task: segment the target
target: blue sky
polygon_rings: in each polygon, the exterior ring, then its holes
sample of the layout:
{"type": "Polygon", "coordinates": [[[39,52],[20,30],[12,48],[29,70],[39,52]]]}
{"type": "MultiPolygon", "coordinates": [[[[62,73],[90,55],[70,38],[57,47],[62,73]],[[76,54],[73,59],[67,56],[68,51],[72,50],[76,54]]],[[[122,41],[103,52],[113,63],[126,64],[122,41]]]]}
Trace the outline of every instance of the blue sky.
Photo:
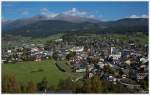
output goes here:
{"type": "Polygon", "coordinates": [[[147,17],[148,13],[148,3],[146,2],[2,2],[2,18],[8,20],[12,20],[22,18],[26,18],[38,15],[46,15],[50,17],[53,17],[61,13],[78,16],[84,17],[88,17],[103,20],[115,20],[127,17],[133,17],[131,18],[142,17],[147,17]]]}

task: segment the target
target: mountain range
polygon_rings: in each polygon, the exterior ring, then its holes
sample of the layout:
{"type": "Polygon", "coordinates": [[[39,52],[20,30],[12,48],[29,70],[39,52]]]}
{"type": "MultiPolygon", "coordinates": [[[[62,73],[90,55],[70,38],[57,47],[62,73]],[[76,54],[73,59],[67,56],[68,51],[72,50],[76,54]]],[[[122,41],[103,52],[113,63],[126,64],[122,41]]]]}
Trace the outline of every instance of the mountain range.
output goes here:
{"type": "Polygon", "coordinates": [[[18,35],[32,37],[44,37],[53,34],[61,32],[77,32],[81,33],[86,32],[93,33],[128,33],[143,32],[144,34],[148,34],[148,18],[126,18],[114,21],[101,21],[96,19],[83,17],[60,14],[52,18],[50,18],[42,15],[29,18],[19,19],[12,21],[3,21],[2,19],[2,34],[3,36],[10,35],[18,35]]]}

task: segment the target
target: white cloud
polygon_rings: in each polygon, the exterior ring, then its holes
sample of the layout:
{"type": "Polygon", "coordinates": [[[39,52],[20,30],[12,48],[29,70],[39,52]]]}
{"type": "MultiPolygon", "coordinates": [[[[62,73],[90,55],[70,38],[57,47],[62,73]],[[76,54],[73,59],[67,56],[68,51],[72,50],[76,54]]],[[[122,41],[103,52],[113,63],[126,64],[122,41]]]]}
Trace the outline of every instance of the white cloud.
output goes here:
{"type": "Polygon", "coordinates": [[[52,18],[58,15],[58,13],[49,13],[47,16],[47,17],[52,18]]]}
{"type": "Polygon", "coordinates": [[[64,11],[60,13],[57,13],[49,11],[47,8],[43,8],[42,10],[41,8],[41,14],[50,18],[52,18],[60,14],[62,14],[74,16],[84,17],[93,18],[93,19],[98,18],[98,17],[94,15],[89,13],[89,12],[78,10],[77,8],[73,8],[69,10],[64,11]]]}
{"type": "Polygon", "coordinates": [[[148,18],[148,16],[144,14],[145,15],[140,16],[143,18],[148,18]]]}
{"type": "Polygon", "coordinates": [[[144,14],[140,16],[136,15],[132,15],[128,17],[130,18],[148,18],[148,16],[144,14]]]}
{"type": "Polygon", "coordinates": [[[76,16],[85,17],[87,14],[87,12],[78,10],[77,8],[71,8],[73,9],[66,11],[62,13],[66,15],[76,16]]]}
{"type": "Polygon", "coordinates": [[[130,16],[128,17],[130,18],[140,18],[136,15],[132,15],[130,16]]]}
{"type": "Polygon", "coordinates": [[[21,15],[28,15],[30,13],[27,11],[23,11],[22,10],[21,15]]]}
{"type": "Polygon", "coordinates": [[[41,14],[50,18],[52,18],[58,15],[58,13],[54,13],[49,11],[47,8],[43,8],[42,10],[41,8],[41,14]]]}
{"type": "Polygon", "coordinates": [[[49,12],[50,11],[46,8],[42,8],[44,9],[41,9],[41,14],[43,15],[47,15],[49,12]]]}
{"type": "Polygon", "coordinates": [[[95,15],[89,15],[89,18],[96,18],[95,15]]]}
{"type": "Polygon", "coordinates": [[[75,12],[78,10],[76,8],[72,8],[72,11],[75,12]]]}

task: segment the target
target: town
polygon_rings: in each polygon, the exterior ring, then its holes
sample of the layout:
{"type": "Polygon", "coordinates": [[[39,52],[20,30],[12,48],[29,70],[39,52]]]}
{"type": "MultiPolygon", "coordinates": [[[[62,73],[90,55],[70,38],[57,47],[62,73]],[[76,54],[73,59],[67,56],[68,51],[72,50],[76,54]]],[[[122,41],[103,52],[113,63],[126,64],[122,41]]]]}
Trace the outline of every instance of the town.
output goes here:
{"type": "MultiPolygon", "coordinates": [[[[73,72],[80,73],[84,73],[82,77],[77,78],[79,79],[71,80],[75,82],[79,80],[89,79],[95,76],[96,75],[98,75],[100,80],[103,80],[108,81],[114,84],[114,85],[121,84],[127,88],[133,90],[135,94],[136,93],[141,92],[141,93],[146,92],[148,91],[148,44],[137,44],[137,42],[131,40],[123,41],[119,39],[112,39],[111,37],[107,37],[104,39],[98,39],[94,36],[85,35],[81,36],[77,35],[79,36],[64,37],[54,40],[49,41],[45,44],[41,43],[42,44],[22,44],[22,46],[18,46],[9,48],[3,48],[2,51],[2,64],[20,64],[20,62],[29,61],[34,61],[39,62],[43,60],[53,59],[56,61],[67,60],[67,63],[73,72]],[[142,84],[141,81],[145,81],[142,84]]],[[[64,67],[58,66],[63,73],[66,70],[62,68],[64,67]]],[[[58,65],[60,64],[55,63],[58,65]]]]}

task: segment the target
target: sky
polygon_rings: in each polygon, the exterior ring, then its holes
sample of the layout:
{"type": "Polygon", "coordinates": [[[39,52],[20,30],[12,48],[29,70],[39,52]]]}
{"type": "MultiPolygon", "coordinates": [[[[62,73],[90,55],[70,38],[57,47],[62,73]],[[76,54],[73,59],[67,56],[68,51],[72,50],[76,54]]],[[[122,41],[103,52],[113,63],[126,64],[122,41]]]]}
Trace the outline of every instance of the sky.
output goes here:
{"type": "Polygon", "coordinates": [[[145,18],[148,17],[148,2],[41,2],[33,2],[29,1],[23,2],[10,2],[6,1],[8,2],[2,2],[2,19],[8,20],[12,20],[24,18],[28,18],[34,16],[40,15],[44,15],[48,17],[52,18],[60,14],[63,14],[76,16],[92,18],[106,21],[115,20],[116,20],[129,17],[130,18],[137,18],[141,17],[145,18]]]}

